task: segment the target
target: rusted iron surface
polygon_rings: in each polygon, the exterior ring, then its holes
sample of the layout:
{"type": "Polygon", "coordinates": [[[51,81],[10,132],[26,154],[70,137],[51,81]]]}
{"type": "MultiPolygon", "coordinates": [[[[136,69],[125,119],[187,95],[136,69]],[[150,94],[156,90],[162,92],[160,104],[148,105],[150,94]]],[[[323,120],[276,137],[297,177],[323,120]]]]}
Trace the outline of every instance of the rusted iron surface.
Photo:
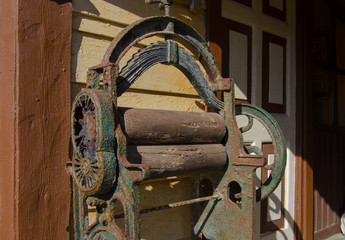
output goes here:
{"type": "MultiPolygon", "coordinates": [[[[267,170],[271,170],[270,176],[265,182],[262,187],[258,189],[256,195],[258,201],[265,198],[276,189],[280,182],[282,178],[285,171],[286,161],[285,163],[286,155],[286,145],[284,137],[282,132],[276,120],[267,112],[265,110],[255,106],[247,104],[240,104],[236,106],[236,115],[244,115],[248,117],[249,121],[248,126],[244,129],[241,130],[244,132],[249,131],[252,126],[252,119],[254,118],[261,122],[262,125],[267,129],[272,141],[274,148],[274,159],[278,159],[278,161],[274,161],[274,163],[270,165],[265,164],[264,168],[267,170]],[[280,158],[283,161],[279,161],[280,158]]],[[[245,148],[247,153],[253,153],[259,155],[263,155],[262,151],[258,148],[253,146],[246,146],[245,148]]]]}
{"type": "Polygon", "coordinates": [[[104,93],[99,90],[95,90],[85,89],[77,95],[72,108],[72,142],[74,150],[73,158],[71,166],[73,176],[77,185],[83,193],[91,194],[104,193],[110,190],[114,183],[116,172],[115,141],[113,111],[113,107],[104,93]]]}
{"type": "MultiPolygon", "coordinates": [[[[213,57],[205,42],[195,30],[178,20],[168,16],[141,19],[124,29],[109,47],[102,63],[88,70],[87,89],[83,89],[77,96],[72,107],[72,140],[74,152],[72,162],[68,164],[68,169],[74,180],[74,197],[75,239],[121,239],[140,240],[140,214],[188,205],[193,205],[193,239],[255,239],[255,203],[268,196],[278,185],[284,173],[286,161],[286,148],[284,138],[277,123],[265,110],[249,105],[234,105],[234,80],[221,77],[213,57]],[[159,63],[174,65],[185,74],[207,106],[208,113],[192,113],[131,109],[122,109],[117,107],[117,98],[127,90],[143,72],[159,63]],[[140,209],[140,198],[139,183],[147,179],[182,174],[192,174],[194,181],[193,199],[146,209],[140,209]],[[269,166],[260,149],[252,146],[244,146],[242,134],[252,128],[254,118],[260,121],[268,131],[275,149],[275,162],[269,166]],[[151,36],[165,36],[167,41],[154,43],[138,51],[121,71],[118,65],[121,59],[136,42],[151,36]],[[256,169],[262,167],[271,170],[271,177],[256,191],[254,183],[256,169]],[[96,207],[98,220],[90,225],[88,218],[88,206],[96,207]],[[248,125],[239,129],[236,120],[236,115],[244,115],[248,117],[248,125]],[[192,57],[180,44],[189,49],[200,62],[206,71],[206,76],[192,57]],[[114,220],[122,217],[126,227],[121,230],[114,220]],[[224,102],[219,101],[215,95],[214,91],[222,91],[224,102]],[[119,202],[124,210],[119,212],[115,206],[119,202]]],[[[167,16],[172,0],[148,0],[149,3],[160,3],[165,7],[167,16]]]]}

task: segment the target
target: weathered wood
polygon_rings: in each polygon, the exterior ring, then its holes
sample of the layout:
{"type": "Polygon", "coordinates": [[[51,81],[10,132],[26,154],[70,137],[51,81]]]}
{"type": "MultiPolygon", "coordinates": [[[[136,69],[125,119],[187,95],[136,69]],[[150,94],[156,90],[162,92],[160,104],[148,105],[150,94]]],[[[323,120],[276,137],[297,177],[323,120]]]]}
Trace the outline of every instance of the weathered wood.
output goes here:
{"type": "Polygon", "coordinates": [[[193,145],[128,145],[127,150],[127,158],[131,163],[142,164],[148,168],[152,178],[166,177],[170,176],[185,175],[197,172],[202,172],[216,170],[221,170],[227,163],[227,155],[224,146],[220,144],[195,144],[193,145]]]}
{"type": "Polygon", "coordinates": [[[16,52],[17,43],[16,41],[18,20],[15,14],[18,12],[17,5],[17,1],[0,1],[0,14],[2,18],[0,22],[0,50],[1,54],[0,61],[0,82],[1,86],[0,91],[0,127],[1,131],[0,138],[0,149],[1,155],[0,164],[1,164],[0,173],[0,239],[12,240],[16,239],[16,219],[18,218],[17,211],[16,183],[19,176],[15,173],[17,164],[16,153],[17,146],[16,137],[16,125],[17,127],[16,110],[17,97],[16,93],[17,81],[16,75],[17,71],[16,52]]]}
{"type": "MultiPolygon", "coordinates": [[[[45,0],[29,1],[15,1],[17,9],[15,17],[17,23],[13,31],[16,31],[16,53],[16,96],[16,104],[14,108],[16,112],[16,135],[12,137],[16,143],[15,169],[11,170],[15,175],[15,223],[16,239],[26,240],[37,239],[73,239],[73,222],[71,218],[71,184],[70,177],[66,174],[65,167],[66,162],[69,158],[70,138],[70,76],[72,24],[72,0],[61,0],[49,1],[45,0]]],[[[15,80],[7,78],[10,82],[15,80]]]]}
{"type": "Polygon", "coordinates": [[[127,135],[127,140],[129,144],[172,144],[176,143],[180,144],[203,143],[220,143],[225,136],[226,130],[223,117],[216,113],[204,113],[188,112],[172,111],[158,110],[136,109],[120,109],[120,114],[122,118],[124,129],[127,135]]]}

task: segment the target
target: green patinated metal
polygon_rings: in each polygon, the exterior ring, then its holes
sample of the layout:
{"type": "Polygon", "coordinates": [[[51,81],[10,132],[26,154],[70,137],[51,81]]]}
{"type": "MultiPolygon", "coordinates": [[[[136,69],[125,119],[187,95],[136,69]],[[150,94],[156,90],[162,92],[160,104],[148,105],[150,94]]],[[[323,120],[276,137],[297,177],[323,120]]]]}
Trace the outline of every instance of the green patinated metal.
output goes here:
{"type": "Polygon", "coordinates": [[[77,96],[72,106],[72,130],[73,158],[67,167],[74,180],[74,205],[75,239],[121,239],[140,240],[140,214],[192,204],[193,214],[192,224],[193,232],[193,239],[255,239],[255,203],[267,197],[278,185],[284,174],[286,162],[286,147],[284,137],[277,123],[271,115],[262,109],[248,104],[234,105],[234,83],[232,79],[221,77],[214,59],[206,43],[194,29],[177,19],[169,16],[172,0],[148,0],[147,3],[160,3],[165,8],[166,16],[145,18],[128,26],[111,43],[101,64],[90,68],[88,73],[87,88],[82,90],[77,96]],[[125,126],[117,107],[117,98],[129,88],[144,71],[159,63],[172,65],[181,70],[188,78],[206,105],[208,111],[219,113],[224,117],[227,133],[222,142],[227,155],[227,163],[221,171],[213,173],[201,172],[192,176],[194,186],[193,199],[147,209],[140,209],[140,198],[139,183],[151,177],[150,169],[144,164],[133,163],[127,159],[127,143],[125,126]],[[242,133],[250,130],[253,125],[253,119],[257,119],[269,131],[275,151],[274,163],[269,166],[259,147],[244,146],[242,133]],[[143,39],[152,36],[163,36],[167,40],[149,45],[136,53],[126,66],[119,70],[119,62],[132,46],[143,39]],[[256,191],[254,182],[255,170],[261,167],[271,170],[269,179],[256,191]],[[236,120],[236,115],[244,115],[248,117],[248,125],[239,129],[236,120]],[[95,222],[90,225],[88,217],[89,206],[96,207],[97,216],[95,222]],[[206,197],[199,185],[203,183],[209,182],[212,190],[206,197]],[[123,218],[126,226],[124,230],[120,229],[114,220],[119,218],[123,218]],[[215,93],[222,90],[224,101],[217,100],[215,93]],[[114,205],[118,202],[123,206],[123,212],[117,212],[114,205]],[[193,54],[194,58],[181,47],[177,43],[183,44],[193,54]],[[206,72],[206,75],[195,62],[195,57],[200,62],[206,72]]]}

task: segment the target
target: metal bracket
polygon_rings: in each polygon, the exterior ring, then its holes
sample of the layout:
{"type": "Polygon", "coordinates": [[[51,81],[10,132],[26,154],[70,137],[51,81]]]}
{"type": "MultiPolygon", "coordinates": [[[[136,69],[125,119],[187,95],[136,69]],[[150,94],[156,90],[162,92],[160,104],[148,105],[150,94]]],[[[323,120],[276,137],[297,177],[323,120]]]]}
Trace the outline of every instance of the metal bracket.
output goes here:
{"type": "Polygon", "coordinates": [[[150,4],[158,3],[159,5],[159,9],[163,9],[164,7],[165,12],[165,16],[170,16],[170,8],[174,1],[175,0],[145,0],[145,3],[150,4]]]}

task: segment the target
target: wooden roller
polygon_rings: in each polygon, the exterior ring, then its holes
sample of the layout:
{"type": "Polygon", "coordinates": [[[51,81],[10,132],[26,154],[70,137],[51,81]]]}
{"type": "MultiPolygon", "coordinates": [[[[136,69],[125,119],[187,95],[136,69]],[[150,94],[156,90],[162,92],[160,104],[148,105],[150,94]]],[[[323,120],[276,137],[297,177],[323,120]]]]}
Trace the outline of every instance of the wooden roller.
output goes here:
{"type": "Polygon", "coordinates": [[[223,117],[216,113],[206,112],[208,113],[185,112],[175,111],[155,110],[141,109],[130,109],[120,108],[119,113],[122,125],[127,135],[127,144],[181,144],[204,143],[220,143],[224,137],[226,133],[225,123],[223,117]]]}
{"type": "Polygon", "coordinates": [[[215,170],[221,170],[227,163],[227,155],[224,146],[221,144],[195,144],[191,145],[140,145],[142,146],[134,145],[127,145],[127,158],[131,163],[142,164],[148,168],[148,172],[151,172],[151,178],[167,177],[170,176],[185,175],[198,172],[197,173],[215,170]]]}

